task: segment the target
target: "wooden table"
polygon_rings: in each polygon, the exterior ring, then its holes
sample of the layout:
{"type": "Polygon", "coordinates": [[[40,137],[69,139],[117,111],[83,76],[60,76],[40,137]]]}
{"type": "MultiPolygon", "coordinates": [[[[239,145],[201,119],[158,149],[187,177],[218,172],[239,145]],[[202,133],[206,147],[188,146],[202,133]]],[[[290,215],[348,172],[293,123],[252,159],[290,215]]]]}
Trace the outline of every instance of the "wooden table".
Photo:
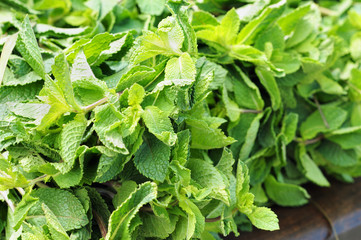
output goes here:
{"type": "Polygon", "coordinates": [[[313,200],[306,206],[296,208],[276,207],[271,208],[278,214],[281,230],[270,232],[254,229],[252,233],[242,232],[239,237],[229,236],[227,240],[313,240],[334,239],[330,225],[325,216],[327,216],[332,223],[338,235],[340,240],[361,240],[361,178],[355,180],[355,184],[348,184],[332,181],[330,188],[323,188],[311,185],[306,186],[313,200]]]}

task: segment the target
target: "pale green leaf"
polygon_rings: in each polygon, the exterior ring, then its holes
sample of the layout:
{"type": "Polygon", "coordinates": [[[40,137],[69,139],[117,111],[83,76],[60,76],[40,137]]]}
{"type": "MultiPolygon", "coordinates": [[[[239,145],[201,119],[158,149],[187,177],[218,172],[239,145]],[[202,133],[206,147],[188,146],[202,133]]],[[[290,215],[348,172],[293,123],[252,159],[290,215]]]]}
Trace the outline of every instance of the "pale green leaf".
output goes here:
{"type": "Polygon", "coordinates": [[[61,90],[62,89],[63,90],[65,99],[66,99],[67,103],[75,109],[79,111],[80,109],[75,101],[73,89],[70,76],[70,69],[65,57],[66,56],[62,53],[55,58],[55,62],[53,66],[52,67],[52,72],[61,90]]]}
{"type": "Polygon", "coordinates": [[[351,76],[349,79],[349,83],[350,87],[349,92],[349,96],[351,101],[361,101],[361,80],[360,82],[361,76],[361,71],[356,68],[353,68],[351,71],[351,76]]]}
{"type": "Polygon", "coordinates": [[[289,113],[284,117],[281,131],[284,135],[285,136],[286,144],[287,144],[293,141],[296,134],[297,129],[298,119],[299,118],[298,114],[293,113],[289,113]]]}
{"type": "Polygon", "coordinates": [[[46,76],[45,68],[38,44],[36,38],[32,29],[30,21],[28,16],[27,15],[24,19],[23,23],[19,26],[19,34],[16,46],[16,49],[20,52],[23,57],[36,73],[45,80],[46,76]]]}
{"type": "Polygon", "coordinates": [[[183,52],[187,52],[191,55],[197,55],[197,41],[196,34],[194,30],[190,24],[190,19],[188,11],[189,5],[182,3],[184,2],[169,1],[166,3],[174,17],[175,17],[178,24],[182,30],[184,39],[183,41],[183,45],[181,49],[183,52]]]}
{"type": "Polygon", "coordinates": [[[141,40],[141,46],[136,50],[132,56],[132,61],[135,64],[139,63],[147,59],[155,56],[161,54],[168,56],[177,55],[181,54],[180,48],[181,49],[184,39],[183,31],[182,30],[174,16],[169,16],[161,21],[158,25],[158,29],[156,33],[149,31],[144,31],[141,40]]]}
{"type": "Polygon", "coordinates": [[[100,140],[105,146],[114,151],[120,153],[124,154],[128,154],[129,152],[125,145],[122,137],[120,131],[117,130],[117,128],[111,129],[112,125],[116,124],[122,120],[122,116],[120,112],[116,110],[115,106],[110,104],[105,104],[107,105],[100,106],[95,109],[95,121],[94,128],[98,135],[100,140]]]}
{"type": "Polygon", "coordinates": [[[239,109],[239,106],[232,100],[228,97],[226,86],[224,86],[222,92],[222,97],[225,107],[227,114],[231,122],[236,122],[239,118],[241,113],[241,109],[239,109]]]}
{"type": "Polygon", "coordinates": [[[73,166],[75,159],[77,150],[80,145],[82,139],[87,125],[86,119],[82,115],[78,115],[77,118],[65,125],[61,133],[60,137],[61,141],[60,146],[60,154],[64,162],[63,164],[55,164],[55,168],[56,167],[63,173],[68,172],[73,166]]]}
{"type": "Polygon", "coordinates": [[[194,180],[204,188],[212,191],[213,197],[222,201],[228,205],[230,204],[229,193],[227,190],[227,182],[218,169],[211,164],[201,159],[194,159],[190,158],[187,163],[187,168],[191,170],[191,176],[193,180],[194,180]]]}
{"type": "Polygon", "coordinates": [[[189,85],[194,82],[196,72],[195,65],[192,59],[188,53],[184,53],[178,58],[173,58],[168,61],[166,66],[165,73],[165,81],[168,81],[180,86],[189,85]]]}
{"type": "Polygon", "coordinates": [[[233,174],[233,166],[235,162],[232,153],[228,148],[224,148],[222,154],[222,155],[219,161],[215,167],[222,173],[230,179],[233,174]]]}
{"type": "Polygon", "coordinates": [[[271,24],[279,18],[283,12],[286,1],[281,1],[277,3],[268,7],[256,18],[251,21],[244,27],[242,29],[238,35],[237,38],[237,43],[240,44],[249,44],[253,43],[254,40],[258,33],[265,29],[271,24]]]}
{"type": "Polygon", "coordinates": [[[43,35],[59,37],[64,36],[75,36],[83,34],[88,29],[86,28],[81,28],[83,27],[75,28],[64,28],[56,27],[51,25],[39,23],[40,24],[36,24],[35,29],[34,29],[37,34],[41,34],[43,35]]]}
{"type": "Polygon", "coordinates": [[[232,8],[232,9],[228,11],[224,17],[222,19],[219,26],[217,27],[215,32],[214,35],[219,38],[219,41],[221,44],[230,45],[234,44],[235,41],[237,36],[238,30],[239,32],[240,21],[239,17],[234,8],[232,8]]]}
{"type": "Polygon", "coordinates": [[[107,240],[123,239],[127,240],[131,240],[131,236],[129,230],[129,225],[131,221],[135,216],[141,207],[156,198],[157,194],[157,186],[155,183],[147,182],[139,186],[139,188],[134,191],[127,200],[122,203],[111,215],[108,228],[108,232],[105,238],[107,240]]]}
{"type": "Polygon", "coordinates": [[[3,85],[6,86],[14,86],[25,85],[36,82],[40,80],[42,78],[33,71],[19,77],[16,77],[12,71],[8,68],[5,68],[5,71],[3,81],[3,85]]]}
{"type": "Polygon", "coordinates": [[[89,65],[85,54],[83,50],[82,49],[78,51],[74,59],[74,63],[73,63],[70,77],[73,82],[78,80],[91,79],[91,80],[95,79],[95,77],[89,65]]]}
{"type": "Polygon", "coordinates": [[[130,195],[137,189],[138,185],[133,181],[124,181],[119,189],[117,189],[117,192],[112,201],[113,204],[116,209],[118,207],[125,202],[130,195]]]}
{"type": "Polygon", "coordinates": [[[17,230],[19,229],[27,215],[30,209],[37,203],[38,199],[31,196],[30,195],[28,192],[27,194],[23,196],[22,200],[18,203],[15,209],[13,217],[14,219],[14,229],[17,230]]]}
{"type": "Polygon", "coordinates": [[[281,17],[277,22],[283,31],[285,35],[289,35],[295,28],[299,20],[303,17],[309,12],[311,8],[311,4],[305,4],[290,12],[281,17]]]}
{"type": "Polygon", "coordinates": [[[137,3],[142,13],[146,14],[155,15],[159,15],[163,12],[165,5],[165,0],[157,0],[153,1],[143,0],[136,0],[137,3]]]}
{"type": "Polygon", "coordinates": [[[235,142],[235,141],[232,137],[228,137],[223,133],[221,129],[213,128],[208,125],[205,121],[193,119],[187,119],[186,122],[189,127],[190,130],[192,135],[191,148],[207,149],[220,148],[227,146],[235,142]],[[208,136],[206,137],[203,136],[208,136]]]}
{"type": "Polygon", "coordinates": [[[160,140],[166,144],[170,146],[174,145],[177,139],[177,135],[174,133],[172,125],[170,120],[165,112],[163,112],[158,108],[154,106],[148,106],[144,111],[142,114],[142,118],[145,124],[151,133],[152,133],[160,140]]]}
{"type": "Polygon", "coordinates": [[[360,48],[361,42],[361,33],[356,33],[352,36],[351,40],[350,49],[352,49],[350,53],[354,61],[357,61],[361,59],[361,46],[360,48]]]}
{"type": "Polygon", "coordinates": [[[265,207],[257,207],[251,214],[247,215],[250,220],[254,226],[260,229],[270,231],[279,230],[279,227],[277,215],[270,209],[265,207]]]}
{"type": "Polygon", "coordinates": [[[171,215],[171,217],[167,219],[167,218],[156,216],[152,214],[147,214],[142,215],[142,226],[140,230],[140,234],[145,237],[154,237],[158,238],[165,239],[175,230],[177,219],[178,221],[178,216],[171,215]]]}
{"type": "Polygon", "coordinates": [[[188,216],[187,223],[185,230],[186,235],[181,237],[184,239],[184,238],[188,240],[192,238],[192,237],[199,238],[204,230],[205,224],[205,219],[198,207],[190,200],[186,197],[182,197],[179,201],[179,205],[181,209],[182,209],[186,212],[188,216]]]}

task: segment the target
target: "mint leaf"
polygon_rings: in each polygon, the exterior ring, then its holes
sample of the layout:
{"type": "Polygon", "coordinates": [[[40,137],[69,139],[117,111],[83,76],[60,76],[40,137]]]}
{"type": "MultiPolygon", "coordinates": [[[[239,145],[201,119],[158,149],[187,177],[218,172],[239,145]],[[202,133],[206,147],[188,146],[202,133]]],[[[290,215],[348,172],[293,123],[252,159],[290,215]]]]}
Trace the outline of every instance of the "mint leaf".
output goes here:
{"type": "Polygon", "coordinates": [[[181,49],[184,39],[183,31],[179,25],[174,17],[170,16],[170,17],[163,19],[158,25],[158,29],[156,33],[149,31],[145,31],[142,36],[140,40],[141,46],[136,50],[132,56],[132,61],[135,64],[139,63],[147,59],[155,56],[160,54],[168,56],[177,55],[181,54],[180,48],[181,49]]]}
{"type": "Polygon", "coordinates": [[[190,159],[187,163],[187,168],[191,170],[191,176],[193,180],[194,180],[204,188],[211,191],[214,195],[213,197],[220,200],[229,205],[230,201],[228,195],[228,193],[226,189],[228,184],[216,167],[209,163],[201,159],[190,159]]]}
{"type": "Polygon", "coordinates": [[[275,110],[276,110],[280,107],[281,103],[281,98],[280,94],[279,89],[276,82],[274,77],[273,77],[272,73],[264,69],[260,68],[256,68],[256,73],[260,81],[267,91],[270,96],[272,104],[272,108],[275,110]]]}
{"type": "Polygon", "coordinates": [[[291,184],[278,182],[274,177],[270,175],[268,177],[265,182],[265,186],[266,192],[270,199],[271,199],[276,203],[282,206],[298,206],[303,205],[307,203],[310,197],[306,190],[303,188],[299,186],[291,184]]]}
{"type": "Polygon", "coordinates": [[[285,35],[288,35],[293,31],[297,24],[300,19],[306,15],[309,11],[311,7],[311,5],[310,4],[306,4],[302,6],[301,6],[294,10],[282,16],[277,22],[283,31],[285,35]]]}
{"type": "Polygon", "coordinates": [[[251,221],[254,226],[260,229],[272,231],[277,230],[279,230],[278,220],[276,215],[271,209],[264,207],[257,207],[251,214],[247,215],[251,221]]]}
{"type": "Polygon", "coordinates": [[[140,231],[142,236],[146,237],[150,237],[167,238],[175,229],[178,218],[173,216],[169,219],[161,217],[156,216],[152,214],[145,214],[142,216],[143,222],[143,223],[140,231]]]}
{"type": "Polygon", "coordinates": [[[339,128],[346,119],[347,113],[346,111],[338,107],[334,106],[321,106],[323,116],[324,115],[328,125],[328,127],[326,126],[324,121],[322,118],[321,113],[317,110],[310,115],[301,125],[300,129],[301,135],[304,139],[310,139],[314,137],[319,133],[328,132],[339,128]]]}
{"type": "Polygon", "coordinates": [[[168,1],[167,5],[171,10],[172,14],[176,17],[177,22],[181,28],[183,32],[184,39],[182,49],[183,52],[187,52],[192,56],[197,54],[197,41],[196,34],[194,30],[191,26],[189,20],[191,19],[187,16],[189,15],[187,10],[190,7],[183,3],[185,2],[168,1]]]}
{"type": "Polygon", "coordinates": [[[41,78],[45,80],[46,74],[44,64],[36,38],[31,26],[30,21],[28,16],[26,16],[22,24],[19,25],[19,34],[17,43],[16,48],[21,54],[27,62],[32,68],[41,78]]]}
{"type": "Polygon", "coordinates": [[[145,176],[158,181],[162,182],[164,181],[168,171],[169,162],[170,154],[170,147],[160,141],[156,138],[149,134],[149,135],[143,135],[144,141],[135,155],[134,160],[135,165],[140,172],[145,176]]]}
{"type": "Polygon", "coordinates": [[[197,37],[204,40],[214,42],[222,46],[228,47],[229,46],[235,44],[236,39],[238,31],[239,31],[240,21],[239,17],[234,8],[227,12],[227,13],[222,20],[217,26],[213,27],[214,26],[209,26],[210,29],[202,30],[197,32],[197,37]]]}
{"type": "Polygon", "coordinates": [[[52,237],[56,239],[63,240],[68,240],[70,239],[62,225],[61,225],[59,221],[52,211],[43,203],[42,206],[49,229],[50,232],[52,237]]]}
{"type": "Polygon", "coordinates": [[[178,58],[173,58],[168,61],[166,66],[165,73],[165,81],[159,84],[164,85],[169,85],[173,83],[174,85],[181,86],[189,85],[194,82],[195,78],[196,68],[195,70],[195,65],[193,61],[188,53],[184,53],[178,58]]]}
{"type": "Polygon", "coordinates": [[[266,28],[280,17],[284,10],[285,1],[280,1],[280,2],[270,6],[265,9],[259,16],[248,23],[240,32],[237,37],[237,43],[240,44],[247,44],[252,43],[257,34],[266,28]]]}
{"type": "Polygon", "coordinates": [[[136,1],[142,13],[146,14],[155,15],[160,15],[163,11],[165,3],[165,0],[159,0],[151,2],[144,0],[138,0],[136,1]]]}
{"type": "Polygon", "coordinates": [[[259,114],[253,118],[248,129],[246,133],[244,142],[240,150],[239,157],[242,161],[243,160],[247,159],[252,150],[259,128],[260,122],[260,118],[262,118],[263,114],[259,114]]]}
{"type": "Polygon", "coordinates": [[[67,103],[75,109],[79,111],[80,109],[75,100],[73,88],[70,76],[70,69],[68,63],[67,63],[65,55],[61,53],[55,58],[55,62],[52,66],[52,72],[55,78],[58,82],[59,87],[63,90],[65,99],[66,99],[67,103]]]}
{"type": "Polygon", "coordinates": [[[118,112],[112,104],[108,104],[106,105],[97,107],[95,110],[95,119],[94,128],[98,135],[101,142],[108,148],[113,151],[124,154],[128,154],[129,152],[124,143],[120,132],[115,129],[111,129],[111,125],[115,124],[121,120],[122,116],[119,111],[118,112]]]}
{"type": "Polygon", "coordinates": [[[325,159],[327,161],[337,166],[343,167],[347,167],[352,166],[357,162],[356,152],[352,149],[347,150],[343,150],[340,145],[330,142],[326,141],[322,143],[322,144],[318,149],[318,150],[322,155],[325,159]]]}
{"type": "Polygon", "coordinates": [[[47,188],[43,188],[32,192],[31,196],[40,199],[29,211],[25,220],[34,225],[39,226],[46,224],[46,217],[44,212],[42,208],[42,204],[45,204],[52,212],[58,219],[63,228],[67,231],[80,228],[88,223],[88,220],[85,214],[83,207],[78,199],[72,194],[64,190],[47,188]]]}
{"type": "Polygon", "coordinates": [[[234,89],[235,99],[237,103],[240,107],[243,107],[249,109],[255,109],[259,110],[263,109],[264,105],[264,102],[261,96],[260,92],[258,88],[241,69],[237,67],[236,69],[240,76],[240,80],[236,80],[231,82],[234,84],[234,89]]]}
{"type": "Polygon", "coordinates": [[[305,176],[310,180],[318,185],[323,186],[329,186],[330,184],[314,161],[311,158],[306,152],[305,148],[300,148],[299,153],[299,160],[301,164],[301,165],[305,172],[305,176]]]}
{"type": "Polygon", "coordinates": [[[193,237],[200,237],[201,233],[204,231],[205,225],[205,221],[204,217],[197,206],[191,201],[184,197],[180,199],[179,204],[180,208],[184,210],[188,216],[188,221],[186,227],[186,234],[185,239],[189,240],[193,237]]]}
{"type": "Polygon", "coordinates": [[[60,153],[61,156],[64,162],[63,164],[56,164],[55,166],[63,173],[68,172],[72,167],[74,163],[78,147],[79,147],[87,125],[84,116],[78,114],[77,118],[65,125],[61,133],[60,153]]]}
{"type": "Polygon", "coordinates": [[[174,145],[176,141],[177,137],[177,136],[174,132],[172,127],[171,122],[166,113],[163,112],[158,108],[154,106],[150,106],[146,108],[142,114],[142,118],[149,131],[153,134],[160,140],[166,144],[170,146],[174,145]]]}
{"type": "Polygon", "coordinates": [[[31,208],[37,203],[38,199],[31,196],[29,195],[31,194],[26,194],[23,198],[18,204],[15,209],[14,214],[14,229],[17,230],[20,228],[28,213],[31,208]]]}
{"type": "Polygon", "coordinates": [[[228,137],[219,129],[210,127],[205,121],[192,119],[188,119],[187,121],[186,119],[187,125],[188,125],[192,135],[191,149],[192,148],[206,149],[221,148],[227,146],[235,142],[234,138],[228,137]],[[204,136],[208,136],[205,139],[204,136]]]}
{"type": "Polygon", "coordinates": [[[131,221],[135,216],[141,207],[156,198],[157,194],[157,188],[156,184],[150,182],[146,182],[138,187],[131,195],[128,199],[127,199],[111,214],[108,228],[108,232],[105,238],[106,240],[119,239],[119,238],[126,239],[131,239],[130,233],[128,228],[131,221]]]}

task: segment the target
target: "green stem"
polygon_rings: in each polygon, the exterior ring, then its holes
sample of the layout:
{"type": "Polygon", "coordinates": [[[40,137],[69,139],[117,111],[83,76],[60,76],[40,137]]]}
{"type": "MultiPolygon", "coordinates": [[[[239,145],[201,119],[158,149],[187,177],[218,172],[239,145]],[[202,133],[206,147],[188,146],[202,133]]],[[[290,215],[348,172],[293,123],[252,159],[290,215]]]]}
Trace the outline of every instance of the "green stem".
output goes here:
{"type": "Polygon", "coordinates": [[[334,11],[327,8],[326,8],[319,6],[318,7],[318,8],[321,14],[327,16],[336,16],[337,14],[338,13],[334,11]]]}
{"type": "Polygon", "coordinates": [[[41,182],[36,182],[35,185],[36,185],[40,188],[51,188],[45,184],[41,182]]]}
{"type": "Polygon", "coordinates": [[[41,176],[36,178],[30,181],[29,186],[36,184],[37,182],[41,182],[42,181],[49,176],[47,175],[43,175],[41,176]]]}
{"type": "MultiPolygon", "coordinates": [[[[209,218],[205,219],[205,222],[216,222],[221,220],[221,216],[214,218],[209,218]]],[[[238,210],[237,208],[236,208],[232,210],[232,215],[236,213],[238,210]]]]}
{"type": "Polygon", "coordinates": [[[12,34],[14,35],[9,36],[3,47],[0,58],[0,85],[1,85],[5,71],[9,58],[15,46],[17,38],[18,38],[18,33],[12,34]]]}
{"type": "Polygon", "coordinates": [[[16,189],[22,196],[25,195],[25,190],[24,189],[20,187],[16,187],[16,189]]]}
{"type": "Polygon", "coordinates": [[[330,128],[326,118],[321,108],[321,106],[316,96],[314,94],[313,96],[314,100],[320,114],[324,124],[327,129],[329,129],[330,128]]]}
{"type": "Polygon", "coordinates": [[[8,194],[7,191],[0,191],[0,194],[7,204],[13,213],[15,210],[15,206],[13,202],[8,198],[8,194]]]}
{"type": "Polygon", "coordinates": [[[263,110],[259,110],[249,109],[240,109],[240,112],[243,113],[253,113],[258,114],[263,112],[263,110]]]}
{"type": "Polygon", "coordinates": [[[296,138],[293,140],[299,143],[303,143],[304,145],[308,145],[321,141],[324,137],[325,136],[321,134],[321,135],[315,138],[303,141],[301,138],[296,138]]]}
{"type": "Polygon", "coordinates": [[[101,99],[83,108],[84,113],[85,112],[88,112],[95,108],[96,107],[105,103],[109,100],[107,99],[109,98],[105,97],[101,99]]]}
{"type": "Polygon", "coordinates": [[[92,211],[95,221],[96,221],[100,231],[103,238],[105,238],[107,234],[107,229],[105,224],[103,220],[99,214],[93,209],[92,211]]]}
{"type": "MultiPolygon", "coordinates": [[[[108,100],[108,97],[105,97],[87,106],[82,108],[82,110],[86,113],[92,110],[96,107],[108,102],[109,98],[108,100]]],[[[123,92],[122,91],[117,93],[119,97],[123,92]]]]}

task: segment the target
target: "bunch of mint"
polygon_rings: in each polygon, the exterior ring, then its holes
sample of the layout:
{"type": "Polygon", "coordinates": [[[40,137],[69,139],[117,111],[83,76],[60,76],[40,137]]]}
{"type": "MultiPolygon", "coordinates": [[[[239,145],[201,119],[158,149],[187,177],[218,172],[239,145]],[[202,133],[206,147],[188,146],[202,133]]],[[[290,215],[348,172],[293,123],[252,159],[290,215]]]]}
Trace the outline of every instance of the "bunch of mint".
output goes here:
{"type": "Polygon", "coordinates": [[[56,0],[1,0],[0,8],[0,238],[29,240],[148,239],[194,239],[213,240],[254,227],[271,231],[279,229],[278,220],[269,205],[298,206],[308,203],[310,196],[301,184],[309,182],[325,187],[330,185],[326,175],[349,183],[361,173],[361,2],[349,0],[335,1],[267,0],[56,0]]]}

